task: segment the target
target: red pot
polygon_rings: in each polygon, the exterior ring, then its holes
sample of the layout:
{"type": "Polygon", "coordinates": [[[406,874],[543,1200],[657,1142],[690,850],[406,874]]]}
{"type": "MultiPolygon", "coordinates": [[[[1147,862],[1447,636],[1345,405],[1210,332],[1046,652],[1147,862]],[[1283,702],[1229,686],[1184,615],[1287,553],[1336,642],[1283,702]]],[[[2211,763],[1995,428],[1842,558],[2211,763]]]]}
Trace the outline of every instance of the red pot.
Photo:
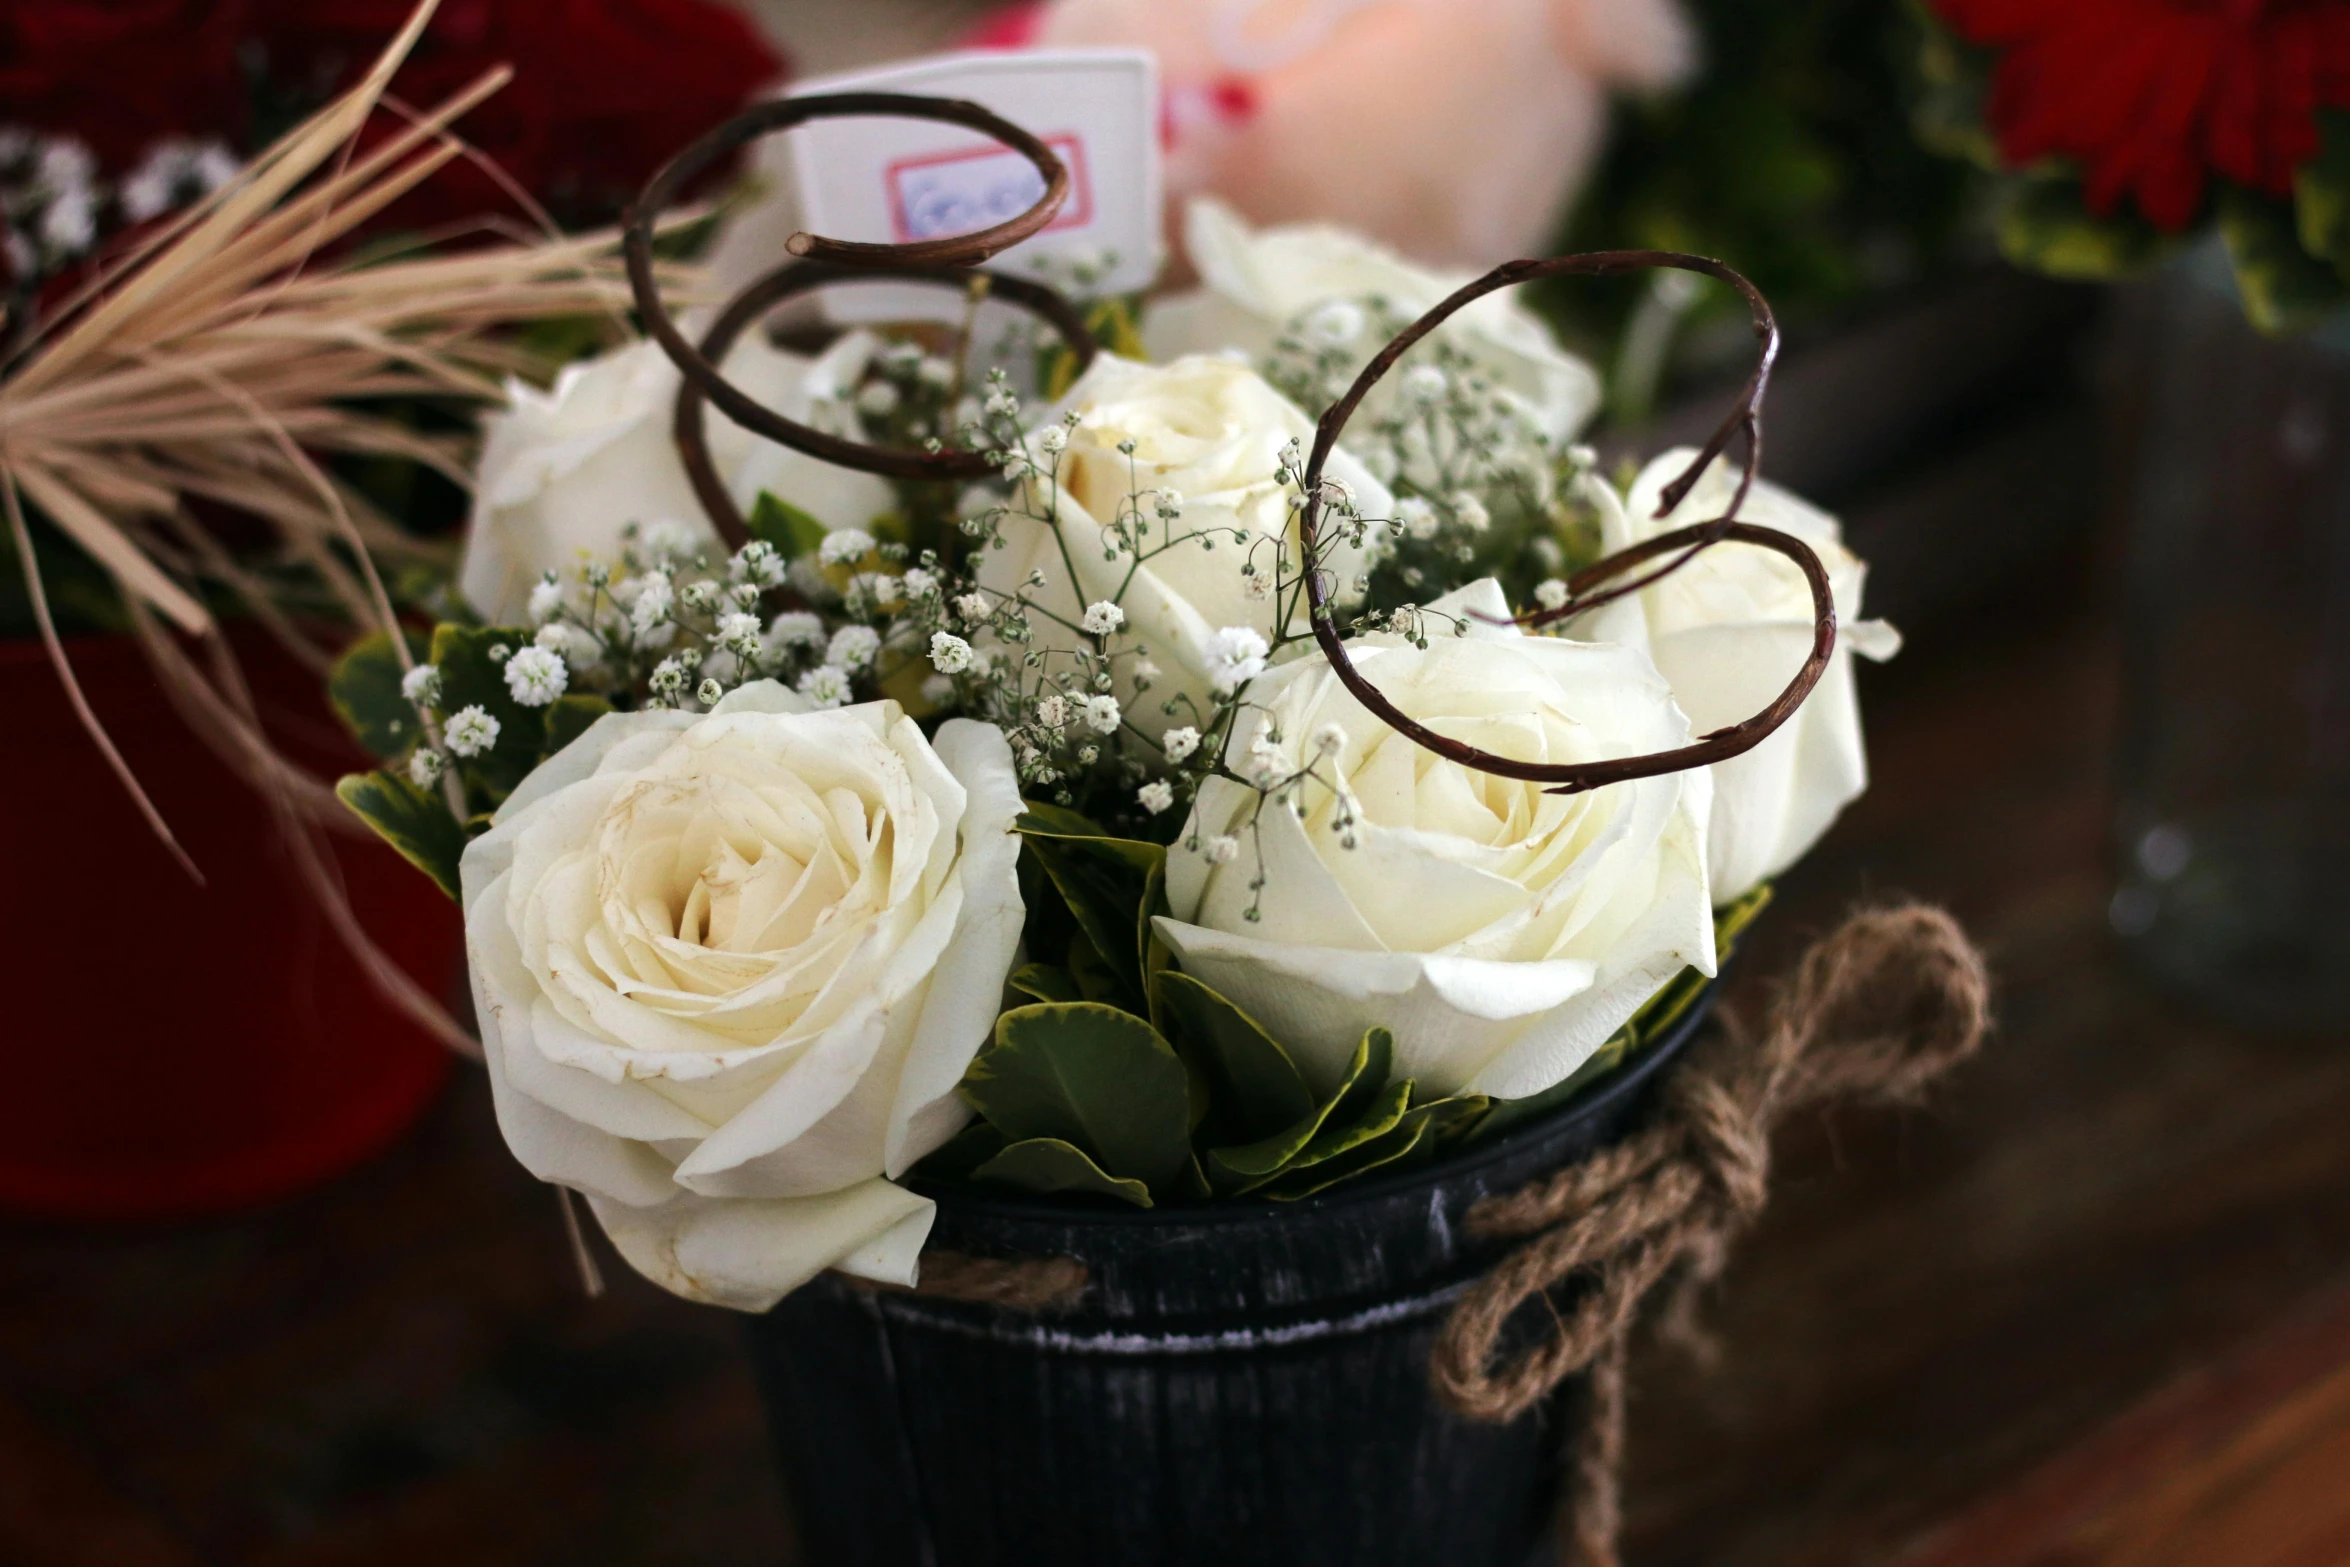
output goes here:
{"type": "MultiPolygon", "coordinates": [[[[198,887],[154,836],[76,717],[39,643],[0,642],[0,713],[6,714],[6,765],[0,768],[0,929],[12,982],[0,1018],[0,1206],[54,1216],[126,1218],[203,1213],[263,1201],[318,1182],[384,1149],[417,1119],[450,1073],[450,1052],[380,998],[317,909],[262,802],[178,718],[132,638],[86,636],[66,645],[91,704],[207,881],[198,887]]],[[[427,879],[382,845],[334,834],[333,842],[356,909],[385,952],[435,996],[447,993],[461,945],[457,910],[427,879]]],[[[237,639],[256,702],[283,747],[327,778],[362,762],[327,709],[319,680],[258,637],[237,639]]]]}

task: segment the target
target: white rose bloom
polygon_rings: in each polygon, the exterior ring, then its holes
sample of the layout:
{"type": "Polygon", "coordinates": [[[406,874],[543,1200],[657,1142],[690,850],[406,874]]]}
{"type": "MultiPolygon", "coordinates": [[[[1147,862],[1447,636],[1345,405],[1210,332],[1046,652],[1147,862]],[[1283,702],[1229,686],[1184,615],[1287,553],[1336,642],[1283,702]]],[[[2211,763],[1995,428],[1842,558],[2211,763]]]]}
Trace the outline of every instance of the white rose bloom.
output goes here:
{"type": "MultiPolygon", "coordinates": [[[[1865,566],[1841,544],[1837,520],[1777,486],[1758,481],[1740,512],[1740,520],[1792,534],[1817,552],[1830,577],[1839,623],[1838,647],[1823,677],[1795,715],[1758,746],[1715,767],[1709,851],[1714,900],[1724,905],[1798,861],[1867,784],[1867,772],[1851,655],[1883,661],[1898,651],[1901,637],[1887,622],[1860,619],[1865,566]]],[[[1792,679],[1811,649],[1814,623],[1810,593],[1799,568],[1783,556],[1757,547],[1722,543],[1638,594],[1603,608],[1576,632],[1646,646],[1699,735],[1732,725],[1760,712],[1792,679]]],[[[1738,467],[1718,459],[1669,517],[1654,517],[1663,491],[1694,460],[1694,449],[1678,449],[1649,462],[1623,501],[1597,479],[1583,486],[1600,510],[1603,547],[1610,551],[1722,514],[1735,490],[1738,467]]]]}
{"type": "Polygon", "coordinates": [[[759,1311],[826,1267],[896,1284],[912,1283],[934,1205],[893,1183],[967,1119],[955,1087],[992,1026],[1023,923],[1012,824],[1021,806],[1006,741],[992,726],[950,720],[931,743],[892,701],[823,712],[771,681],[730,693],[706,716],[659,710],[609,715],[524,780],[461,862],[473,988],[500,1126],[518,1159],[540,1178],[581,1190],[620,1252],[645,1276],[684,1297],[759,1311]]]}
{"type": "MultiPolygon", "coordinates": [[[[527,613],[531,590],[547,570],[570,571],[586,556],[616,561],[625,525],[675,519],[685,521],[716,558],[723,553],[686,476],[670,432],[680,373],[649,339],[567,367],[545,393],[518,381],[509,387],[509,407],[485,421],[485,439],[458,586],[468,600],[493,623],[519,622],[527,613]]],[[[893,504],[886,481],[815,460],[745,431],[711,408],[705,423],[712,459],[738,505],[748,510],[762,489],[772,490],[833,528],[861,525],[893,504]]],[[[871,351],[871,339],[852,333],[817,362],[772,348],[752,333],[729,354],[723,367],[729,379],[764,404],[805,421],[814,398],[871,351]]]]}
{"type": "MultiPolygon", "coordinates": [[[[1472,273],[1428,270],[1344,228],[1308,224],[1253,230],[1227,206],[1204,197],[1190,204],[1186,222],[1186,248],[1202,279],[1201,288],[1154,303],[1143,320],[1143,342],[1152,360],[1237,349],[1260,361],[1297,318],[1331,302],[1382,299],[1405,320],[1415,319],[1472,278],[1472,273]]],[[[1592,367],[1560,347],[1544,323],[1508,293],[1489,295],[1458,312],[1438,335],[1471,357],[1500,388],[1512,394],[1545,435],[1563,441],[1581,428],[1597,409],[1602,387],[1592,367]]],[[[1349,342],[1357,369],[1385,344],[1365,332],[1349,342]]],[[[1374,392],[1374,404],[1400,394],[1397,387],[1405,373],[1374,392]]]]}
{"type": "MultiPolygon", "coordinates": [[[[1570,796],[1466,768],[1425,751],[1363,708],[1320,659],[1281,665],[1252,686],[1293,772],[1312,761],[1321,779],[1300,785],[1304,816],[1268,801],[1255,837],[1248,826],[1259,796],[1223,777],[1205,780],[1166,870],[1171,915],[1158,925],[1187,970],[1234,1001],[1295,1050],[1311,1083],[1330,1090],[1368,1027],[1388,1026],[1397,1040],[1396,1073],[1432,1091],[1528,1096],[1562,1081],[1684,965],[1711,974],[1716,960],[1704,862],[1710,783],[1703,771],[1636,780],[1570,796]],[[1262,839],[1261,918],[1246,918],[1260,864],[1251,845],[1262,839]]],[[[1468,636],[1433,639],[1425,653],[1386,636],[1353,643],[1359,669],[1407,715],[1486,751],[1537,762],[1568,763],[1664,751],[1688,743],[1691,731],[1660,674],[1639,649],[1532,636],[1472,622],[1468,636]]],[[[1438,601],[1435,610],[1506,613],[1499,587],[1486,579],[1438,601]]]]}
{"type": "MultiPolygon", "coordinates": [[[[1028,595],[1060,621],[1030,614],[1038,648],[1089,646],[1079,633],[1091,604],[1108,600],[1123,612],[1123,623],[1104,639],[1112,653],[1142,645],[1161,671],[1146,696],[1136,692],[1134,658],[1119,659],[1117,694],[1133,725],[1155,738],[1169,726],[1201,723],[1212,709],[1213,640],[1224,628],[1251,628],[1272,640],[1277,606],[1252,595],[1241,567],[1252,562],[1268,578],[1275,569],[1274,540],[1286,540],[1292,562],[1299,555],[1299,532],[1277,473],[1287,441],[1310,442],[1314,430],[1306,416],[1245,365],[1205,355],[1154,367],[1104,354],[1071,390],[1062,407],[1081,416],[1058,463],[1058,497],[1041,477],[1026,493],[1032,510],[1056,512],[1057,528],[1012,511],[1001,521],[1007,548],[979,552],[979,585],[1007,598],[1040,571],[1047,584],[1028,595]],[[1104,556],[1114,537],[1107,528],[1134,490],[1180,490],[1181,517],[1168,522],[1145,507],[1144,562],[1104,556]],[[1131,458],[1117,448],[1128,440],[1136,446],[1131,458]],[[1170,537],[1189,541],[1159,551],[1170,537]]],[[[1393,506],[1388,492],[1341,449],[1328,463],[1328,475],[1347,484],[1368,517],[1384,517],[1393,506]]],[[[1366,570],[1372,538],[1359,550],[1334,538],[1337,519],[1324,512],[1325,567],[1343,590],[1366,570]]],[[[1304,630],[1305,610],[1293,603],[1290,630],[1304,630]]]]}

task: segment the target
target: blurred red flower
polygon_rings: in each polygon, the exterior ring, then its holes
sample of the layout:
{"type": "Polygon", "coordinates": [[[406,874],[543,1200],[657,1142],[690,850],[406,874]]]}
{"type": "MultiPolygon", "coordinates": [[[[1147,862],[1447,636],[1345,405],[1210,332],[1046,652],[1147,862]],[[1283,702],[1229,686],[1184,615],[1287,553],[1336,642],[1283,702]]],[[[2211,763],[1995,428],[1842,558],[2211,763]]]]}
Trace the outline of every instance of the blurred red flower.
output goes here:
{"type": "Polygon", "coordinates": [[[246,7],[235,0],[0,0],[0,122],[79,136],[110,169],[128,163],[154,141],[175,133],[241,138],[246,126],[249,94],[236,54],[249,22],[246,7]]]}
{"type": "Polygon", "coordinates": [[[2350,0],[1932,0],[1939,14],[1966,40],[2000,51],[1986,113],[2004,160],[2018,167],[2054,155],[2081,165],[2089,209],[2110,216],[2126,193],[2149,221],[2166,230],[2181,230],[2197,217],[2211,171],[2270,194],[2290,194],[2293,169],[2318,149],[2317,108],[2350,106],[2350,0]]]}
{"type": "MultiPolygon", "coordinates": [[[[609,221],[666,158],[784,73],[784,65],[744,14],[717,0],[444,0],[391,88],[412,109],[431,105],[501,62],[515,67],[514,80],[457,124],[458,132],[567,224],[609,221]]],[[[163,135],[221,137],[242,154],[357,79],[406,20],[415,0],[0,0],[0,121],[81,137],[115,173],[163,135]]],[[[513,202],[489,175],[460,163],[387,213],[383,227],[423,227],[491,212],[516,215],[513,202]]],[[[390,135],[394,122],[381,115],[372,135],[390,135]]]]}

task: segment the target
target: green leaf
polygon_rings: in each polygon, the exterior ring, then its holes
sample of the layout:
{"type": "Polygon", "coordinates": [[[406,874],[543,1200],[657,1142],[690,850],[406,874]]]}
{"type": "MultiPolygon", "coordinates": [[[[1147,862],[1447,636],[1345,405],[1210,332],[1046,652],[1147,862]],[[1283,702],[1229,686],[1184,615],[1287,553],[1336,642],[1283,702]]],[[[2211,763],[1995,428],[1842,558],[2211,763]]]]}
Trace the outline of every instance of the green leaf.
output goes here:
{"type": "Polygon", "coordinates": [[[1066,969],[1078,991],[1077,999],[1116,1005],[1126,998],[1126,992],[1120,975],[1101,956],[1083,930],[1073,932],[1066,953],[1066,969]]]}
{"type": "Polygon", "coordinates": [[[2221,192],[2219,226],[2234,265],[2237,287],[2250,322],[2264,333],[2277,334],[2309,326],[2338,310],[2350,297],[2341,273],[2303,248],[2290,205],[2233,185],[2221,192]]]}
{"type": "MultiPolygon", "coordinates": [[[[386,761],[405,756],[420,737],[421,729],[416,709],[400,691],[405,672],[388,633],[378,632],[357,639],[346,648],[329,675],[328,688],[333,708],[356,739],[371,754],[386,761]]],[[[428,655],[422,645],[411,642],[412,657],[420,663],[428,655]]]]}
{"type": "Polygon", "coordinates": [[[1073,1143],[1112,1176],[1140,1181],[1154,1192],[1170,1190],[1190,1159],[1188,1074],[1174,1051],[1145,1020],[1121,1009],[1090,1002],[1040,1004],[1014,1009],[998,1017],[993,1043],[981,1050],[965,1076],[960,1092],[981,1114],[1015,1141],[1047,1137],[1073,1143]]]}
{"type": "Polygon", "coordinates": [[[532,632],[516,628],[462,627],[445,623],[436,628],[432,642],[432,661],[440,670],[439,712],[443,719],[468,706],[479,705],[499,722],[497,743],[485,754],[459,760],[457,766],[470,788],[479,790],[493,808],[537,765],[544,753],[547,730],[547,709],[526,707],[514,700],[504,678],[502,659],[491,658],[492,649],[503,647],[510,652],[531,645],[532,632]]]}
{"type": "Polygon", "coordinates": [[[2321,108],[2316,115],[2322,139],[2319,153],[2297,167],[2294,174],[2296,228],[2300,245],[2309,254],[2327,259],[2343,274],[2350,275],[2350,112],[2321,108]]]}
{"type": "Polygon", "coordinates": [[[753,537],[768,543],[788,560],[815,555],[829,530],[811,514],[767,491],[761,491],[745,521],[753,537]]]}
{"type": "Polygon", "coordinates": [[[1302,1161],[1258,1193],[1272,1201],[1297,1201],[1377,1171],[1403,1169],[1433,1159],[1444,1137],[1457,1126],[1469,1124],[1486,1110],[1488,1102],[1483,1095],[1454,1096],[1414,1107],[1381,1131],[1369,1117],[1363,1125],[1368,1134],[1351,1139],[1348,1145],[1309,1165],[1302,1161]]]}
{"type": "MultiPolygon", "coordinates": [[[[1384,1028],[1371,1028],[1357,1047],[1343,1080],[1331,1097],[1297,1122],[1273,1135],[1245,1145],[1212,1149],[1205,1162],[1207,1176],[1221,1191],[1246,1192],[1272,1179],[1297,1162],[1327,1129],[1334,1133],[1359,1124],[1381,1104],[1393,1066],[1393,1036],[1384,1028]]],[[[1407,1101],[1410,1084],[1404,1085],[1407,1101]]]]}
{"type": "Polygon", "coordinates": [[[971,1180],[974,1172],[1010,1145],[1010,1139],[985,1120],[976,1120],[939,1148],[919,1162],[915,1173],[925,1178],[952,1181],[971,1180]]]}
{"type": "Polygon", "coordinates": [[[2001,180],[1997,222],[2000,250],[2014,264],[2064,279],[2107,280],[2132,275],[2163,259],[2176,248],[2176,241],[2132,214],[2100,219],[2088,214],[2078,180],[2032,173],[2001,180]]]}
{"type": "Polygon", "coordinates": [[[1081,1149],[1062,1139],[1032,1138],[1013,1143],[975,1170],[972,1180],[1007,1185],[1039,1193],[1087,1192],[1119,1198],[1144,1208],[1154,1206],[1150,1190],[1143,1181],[1108,1175],[1081,1149]]]}
{"type": "Polygon", "coordinates": [[[1314,1097],[1288,1052],[1248,1015],[1198,979],[1172,970],[1159,974],[1154,990],[1171,1019],[1185,1059],[1199,1062],[1220,1112],[1214,1132],[1224,1140],[1249,1143],[1279,1134],[1315,1113],[1314,1097]]]}
{"type": "Polygon", "coordinates": [[[1029,963],[1014,972],[1008,982],[1012,989],[1042,1002],[1073,1002],[1085,999],[1076,981],[1065,968],[1043,963],[1029,963]]]}
{"type": "Polygon", "coordinates": [[[1144,970],[1150,935],[1147,917],[1152,870],[1163,872],[1165,849],[1160,845],[1105,836],[1077,813],[1031,804],[1017,823],[1025,842],[1094,949],[1116,976],[1129,1010],[1147,1014],[1150,1005],[1144,970]]]}
{"type": "Polygon", "coordinates": [[[571,693],[558,698],[546,711],[546,753],[551,755],[564,749],[591,728],[598,719],[614,710],[610,702],[602,696],[584,693],[571,693]]]}
{"type": "Polygon", "coordinates": [[[424,793],[403,776],[382,771],[344,776],[336,786],[337,797],[397,851],[432,878],[453,900],[460,895],[459,862],[468,841],[467,832],[438,797],[424,793]]]}
{"type": "Polygon", "coordinates": [[[1153,1026],[1165,1033],[1168,1028],[1164,1002],[1158,984],[1159,976],[1173,970],[1173,952],[1158,934],[1154,916],[1169,912],[1165,889],[1165,857],[1164,850],[1148,869],[1138,910],[1137,941],[1140,978],[1153,1026]]]}

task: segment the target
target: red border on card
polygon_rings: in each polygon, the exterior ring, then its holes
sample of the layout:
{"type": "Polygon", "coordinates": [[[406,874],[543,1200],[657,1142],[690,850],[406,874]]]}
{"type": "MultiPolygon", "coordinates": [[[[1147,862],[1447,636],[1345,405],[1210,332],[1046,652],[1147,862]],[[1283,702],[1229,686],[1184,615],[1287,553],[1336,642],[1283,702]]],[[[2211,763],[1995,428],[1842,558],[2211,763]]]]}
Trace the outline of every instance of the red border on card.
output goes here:
{"type": "MultiPolygon", "coordinates": [[[[1042,138],[1062,159],[1070,171],[1070,194],[1059,215],[1042,232],[1048,233],[1083,227],[1093,221],[1094,205],[1083,139],[1074,132],[1047,135],[1042,138]]],[[[901,175],[906,172],[960,162],[1019,155],[997,146],[983,146],[951,152],[910,157],[893,161],[885,166],[894,239],[903,244],[914,240],[905,207],[901,175]]]]}

